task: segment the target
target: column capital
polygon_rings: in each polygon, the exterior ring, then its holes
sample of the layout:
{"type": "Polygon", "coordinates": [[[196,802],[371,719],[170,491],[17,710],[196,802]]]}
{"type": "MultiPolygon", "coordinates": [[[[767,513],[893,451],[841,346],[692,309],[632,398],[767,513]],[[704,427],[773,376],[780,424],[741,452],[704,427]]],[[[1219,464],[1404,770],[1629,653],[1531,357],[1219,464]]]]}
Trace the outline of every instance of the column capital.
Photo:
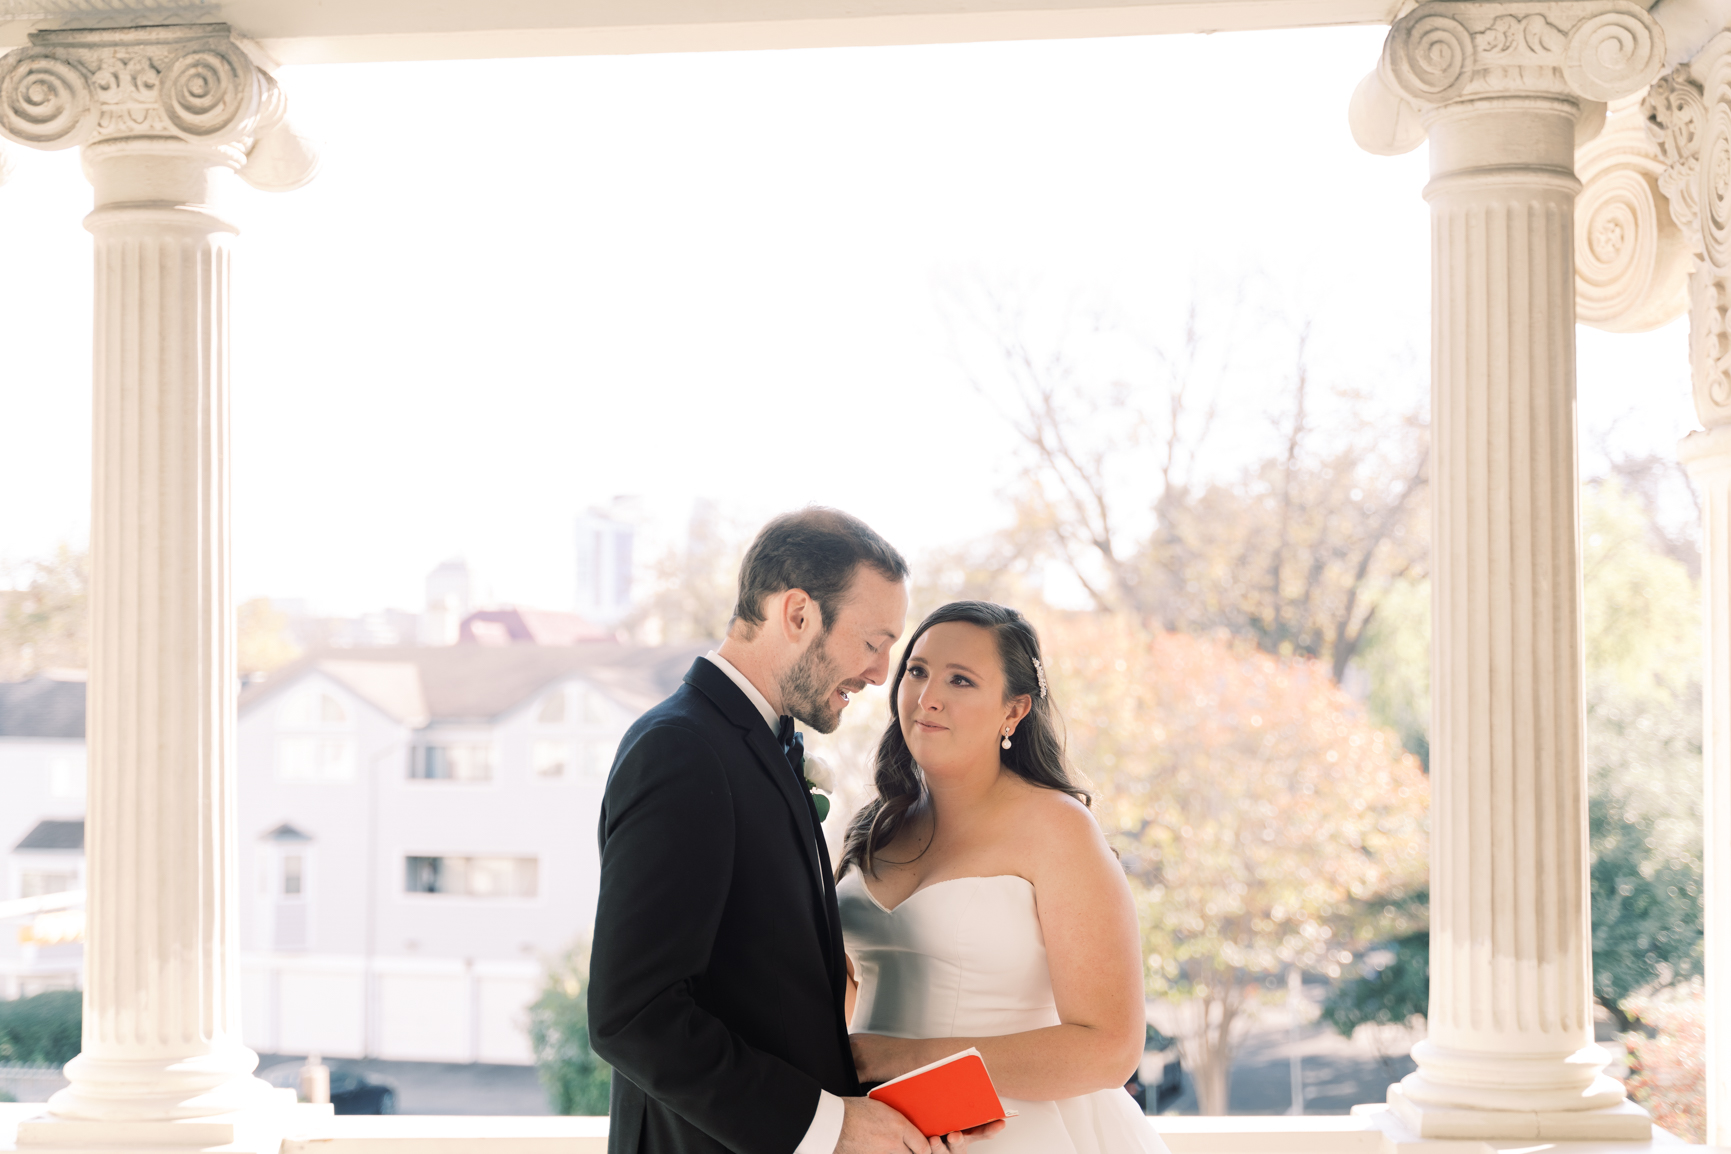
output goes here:
{"type": "Polygon", "coordinates": [[[1648,13],[1630,0],[1531,0],[1522,4],[1477,0],[1432,0],[1417,7],[1392,25],[1380,62],[1379,75],[1392,93],[1427,111],[1455,102],[1514,96],[1552,96],[1576,102],[1604,102],[1637,92],[1658,74],[1665,60],[1664,32],[1648,13]]]}
{"type": "Polygon", "coordinates": [[[247,181],[272,190],[296,187],[312,178],[318,165],[312,149],[285,124],[286,102],[274,78],[234,39],[225,23],[145,28],[32,32],[30,46],[0,57],[0,136],[24,145],[51,150],[78,147],[128,146],[156,151],[200,151],[217,164],[239,171],[247,181]]]}
{"type": "Polygon", "coordinates": [[[1697,260],[1690,280],[1690,335],[1693,389],[1698,419],[1708,428],[1731,425],[1731,31],[1716,36],[1692,62],[1678,66],[1653,82],[1641,104],[1647,130],[1663,167],[1656,180],[1669,205],[1670,215],[1697,260]]]}

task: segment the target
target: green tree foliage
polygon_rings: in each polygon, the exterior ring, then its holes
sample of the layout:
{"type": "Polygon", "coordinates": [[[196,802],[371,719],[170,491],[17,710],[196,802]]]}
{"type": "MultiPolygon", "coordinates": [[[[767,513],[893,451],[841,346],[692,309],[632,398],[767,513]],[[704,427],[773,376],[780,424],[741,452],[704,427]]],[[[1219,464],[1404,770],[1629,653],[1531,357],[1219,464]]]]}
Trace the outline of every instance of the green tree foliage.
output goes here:
{"type": "Polygon", "coordinates": [[[1367,707],[1373,720],[1399,734],[1404,747],[1416,756],[1429,772],[1430,685],[1430,583],[1426,579],[1396,581],[1383,598],[1376,618],[1370,623],[1355,663],[1368,679],[1367,707]]]}
{"type": "Polygon", "coordinates": [[[81,1046],[82,996],[78,991],[49,991],[29,997],[8,1001],[0,1001],[0,1063],[60,1066],[78,1054],[81,1046]]]}
{"type": "Polygon", "coordinates": [[[1590,836],[1595,996],[1626,1031],[1630,1025],[1624,1003],[1639,990],[1669,986],[1698,974],[1702,963],[1701,666],[1699,595],[1687,568],[1655,535],[1647,511],[1614,480],[1587,488],[1583,502],[1590,836]]]}
{"type": "Polygon", "coordinates": [[[1338,985],[1329,993],[1322,1010],[1322,1019],[1347,1038],[1363,1025],[1408,1025],[1428,1014],[1429,934],[1425,931],[1404,936],[1366,954],[1357,976],[1338,985]]]}
{"type": "Polygon", "coordinates": [[[551,966],[540,994],[529,1010],[530,1036],[540,1076],[554,1110],[563,1115],[606,1115],[609,1109],[611,1068],[591,1050],[587,1020],[587,995],[589,947],[587,941],[579,941],[551,966]]]}

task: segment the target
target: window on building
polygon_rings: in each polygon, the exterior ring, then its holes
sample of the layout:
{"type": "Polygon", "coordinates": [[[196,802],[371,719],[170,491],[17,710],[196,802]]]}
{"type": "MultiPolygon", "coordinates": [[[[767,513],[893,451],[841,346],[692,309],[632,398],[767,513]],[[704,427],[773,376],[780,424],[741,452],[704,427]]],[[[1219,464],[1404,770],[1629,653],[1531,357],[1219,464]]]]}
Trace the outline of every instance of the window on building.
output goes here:
{"type": "Polygon", "coordinates": [[[278,738],[277,770],[279,779],[286,781],[347,781],[354,777],[356,756],[353,740],[322,736],[295,735],[278,738]]]}
{"type": "Polygon", "coordinates": [[[20,898],[30,898],[71,891],[77,888],[77,872],[70,870],[46,870],[36,869],[23,871],[20,875],[20,898]]]}
{"type": "Polygon", "coordinates": [[[488,743],[451,743],[416,747],[411,754],[410,777],[417,780],[488,781],[494,777],[494,748],[488,743]]]}
{"type": "Polygon", "coordinates": [[[299,897],[303,895],[304,875],[304,858],[298,854],[283,855],[282,864],[282,896],[287,897],[299,897]]]}
{"type": "Polygon", "coordinates": [[[585,724],[593,725],[606,724],[610,721],[608,707],[603,699],[597,693],[585,691],[582,696],[582,719],[585,724]]]}
{"type": "Polygon", "coordinates": [[[279,725],[290,727],[326,727],[347,725],[351,720],[350,712],[343,702],[332,693],[316,686],[306,686],[290,694],[284,701],[279,717],[279,725]]]}
{"type": "Polygon", "coordinates": [[[453,856],[407,856],[405,860],[405,893],[438,894],[488,898],[533,898],[538,893],[538,859],[530,857],[453,856]]]}
{"type": "Polygon", "coordinates": [[[566,776],[572,760],[572,746],[569,742],[549,741],[535,741],[532,751],[532,765],[535,776],[542,778],[558,778],[566,776]]]}
{"type": "Polygon", "coordinates": [[[559,724],[565,722],[567,714],[566,705],[567,695],[563,687],[552,691],[543,699],[537,720],[543,724],[559,724]]]}

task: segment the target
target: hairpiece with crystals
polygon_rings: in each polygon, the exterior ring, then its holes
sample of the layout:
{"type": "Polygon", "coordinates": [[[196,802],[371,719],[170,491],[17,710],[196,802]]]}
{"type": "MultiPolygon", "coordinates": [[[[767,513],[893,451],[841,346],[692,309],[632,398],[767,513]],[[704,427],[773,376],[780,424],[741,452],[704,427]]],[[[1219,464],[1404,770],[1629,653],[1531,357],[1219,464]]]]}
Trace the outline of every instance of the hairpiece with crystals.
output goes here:
{"type": "Polygon", "coordinates": [[[1038,681],[1039,695],[1041,699],[1047,698],[1047,680],[1045,671],[1042,662],[1037,658],[1032,658],[1038,681]]]}

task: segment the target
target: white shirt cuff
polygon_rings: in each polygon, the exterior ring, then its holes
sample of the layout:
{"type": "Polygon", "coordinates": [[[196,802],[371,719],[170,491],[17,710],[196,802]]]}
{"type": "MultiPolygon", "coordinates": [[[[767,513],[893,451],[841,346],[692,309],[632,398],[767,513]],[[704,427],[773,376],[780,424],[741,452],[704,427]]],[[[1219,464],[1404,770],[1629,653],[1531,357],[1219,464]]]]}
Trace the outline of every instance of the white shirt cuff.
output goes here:
{"type": "Polygon", "coordinates": [[[842,1098],[820,1089],[820,1099],[808,1130],[792,1154],[833,1154],[839,1143],[844,1120],[845,1108],[842,1098]]]}

